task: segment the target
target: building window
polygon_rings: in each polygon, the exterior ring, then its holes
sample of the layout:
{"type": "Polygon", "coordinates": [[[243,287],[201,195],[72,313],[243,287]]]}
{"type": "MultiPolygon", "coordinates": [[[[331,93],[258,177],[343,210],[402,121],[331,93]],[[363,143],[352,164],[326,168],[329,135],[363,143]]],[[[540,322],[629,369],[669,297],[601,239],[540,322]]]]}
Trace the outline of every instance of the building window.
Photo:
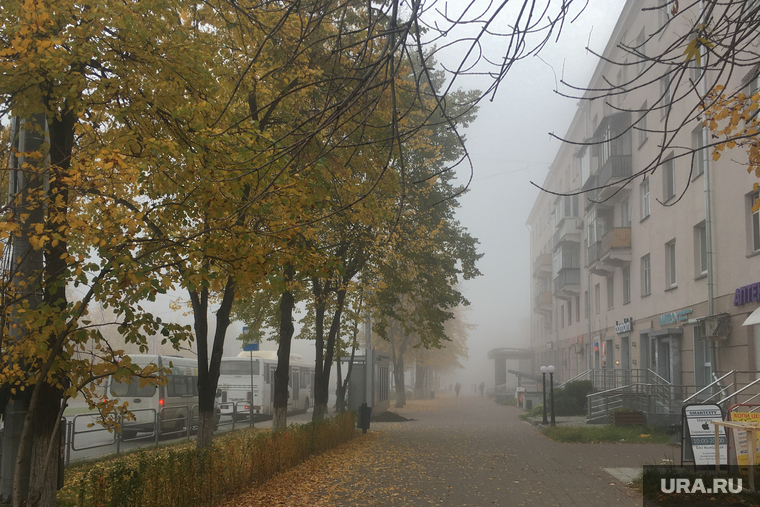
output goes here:
{"type": "Polygon", "coordinates": [[[647,119],[648,105],[646,101],[642,104],[641,109],[638,113],[638,121],[636,127],[638,131],[638,135],[639,148],[643,145],[648,138],[647,125],[647,119]]]}
{"type": "Polygon", "coordinates": [[[564,305],[561,305],[560,308],[560,328],[564,328],[565,322],[565,320],[564,315],[565,315],[564,311],[565,309],[564,305]]]}
{"type": "Polygon", "coordinates": [[[666,287],[671,288],[677,286],[677,274],[676,251],[676,244],[675,239],[665,244],[666,264],[666,287]]]}
{"type": "Polygon", "coordinates": [[[751,219],[752,239],[752,251],[755,252],[760,251],[760,192],[755,192],[750,194],[749,203],[751,219]]]}
{"type": "Polygon", "coordinates": [[[606,279],[607,285],[607,309],[614,309],[614,276],[610,276],[606,279]]]}
{"type": "MultiPolygon", "coordinates": [[[[640,55],[638,63],[638,73],[641,74],[645,71],[646,67],[646,53],[645,49],[646,39],[645,29],[643,26],[636,40],[636,49],[640,55]]],[[[647,108],[643,108],[644,110],[647,108]]]]}
{"type": "Polygon", "coordinates": [[[631,300],[631,294],[630,271],[630,266],[626,266],[622,269],[623,285],[623,304],[628,304],[631,300]]]}
{"type": "Polygon", "coordinates": [[[624,228],[630,228],[631,224],[629,199],[627,198],[622,201],[621,206],[621,226],[624,228]]]}
{"type": "Polygon", "coordinates": [[[706,149],[707,143],[707,138],[706,129],[701,125],[692,132],[692,146],[695,151],[693,155],[692,173],[693,179],[703,174],[704,174],[708,161],[707,162],[708,150],[706,149]]]}
{"type": "Polygon", "coordinates": [[[650,200],[649,179],[645,177],[643,181],[640,185],[641,205],[641,218],[642,220],[646,218],[650,215],[650,200]]]}
{"type": "Polygon", "coordinates": [[[595,314],[599,314],[601,310],[601,301],[600,284],[596,284],[595,287],[595,314]]]}
{"type": "Polygon", "coordinates": [[[661,100],[660,105],[661,114],[661,118],[665,118],[668,114],[670,110],[671,99],[670,80],[670,76],[665,76],[660,79],[661,100]]]}
{"type": "Polygon", "coordinates": [[[590,316],[590,307],[589,292],[587,289],[584,293],[585,305],[585,317],[587,320],[590,316]]]}
{"type": "Polygon", "coordinates": [[[648,254],[641,258],[641,296],[647,296],[651,294],[651,274],[650,255],[648,254]]]}
{"type": "Polygon", "coordinates": [[[658,15],[661,28],[667,24],[671,17],[672,0],[658,0],[658,15]]]}
{"type": "Polygon", "coordinates": [[[675,196],[675,164],[673,158],[670,158],[664,162],[663,169],[663,201],[667,201],[675,196]]]}
{"type": "Polygon", "coordinates": [[[567,311],[568,317],[567,322],[568,320],[568,325],[569,327],[572,323],[572,300],[568,300],[567,305],[567,311]]]}
{"type": "Polygon", "coordinates": [[[708,269],[707,256],[707,241],[706,226],[704,222],[694,228],[695,248],[695,256],[696,276],[701,276],[707,274],[708,269]]]}
{"type": "Polygon", "coordinates": [[[580,322],[580,296],[577,296],[576,299],[576,303],[575,307],[576,311],[576,322],[580,322]]]}
{"type": "Polygon", "coordinates": [[[712,376],[712,343],[704,337],[702,326],[696,325],[692,327],[694,332],[693,341],[695,366],[694,364],[695,380],[696,387],[705,387],[713,381],[712,376]]]}

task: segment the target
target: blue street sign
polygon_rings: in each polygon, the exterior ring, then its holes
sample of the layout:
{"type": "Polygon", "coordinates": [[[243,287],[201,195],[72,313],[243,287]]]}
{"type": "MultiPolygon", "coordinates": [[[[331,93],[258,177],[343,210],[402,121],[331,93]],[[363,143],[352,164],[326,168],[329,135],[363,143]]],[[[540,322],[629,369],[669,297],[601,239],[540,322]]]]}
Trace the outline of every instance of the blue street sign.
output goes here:
{"type": "Polygon", "coordinates": [[[247,352],[255,351],[259,351],[259,343],[251,343],[253,344],[248,344],[243,347],[243,351],[249,351],[247,352]]]}

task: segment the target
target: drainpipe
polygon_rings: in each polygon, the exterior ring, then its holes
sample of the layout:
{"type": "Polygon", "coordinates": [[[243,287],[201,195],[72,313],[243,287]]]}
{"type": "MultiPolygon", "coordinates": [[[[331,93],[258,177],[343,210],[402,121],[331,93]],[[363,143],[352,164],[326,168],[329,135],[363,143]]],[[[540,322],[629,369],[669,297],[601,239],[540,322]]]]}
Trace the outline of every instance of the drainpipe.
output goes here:
{"type": "MultiPolygon", "coordinates": [[[[707,287],[708,291],[707,298],[708,308],[707,313],[707,317],[712,317],[714,314],[714,284],[713,261],[712,236],[711,197],[710,166],[709,158],[702,153],[704,164],[704,183],[705,205],[705,223],[706,245],[707,269],[707,287]]],[[[711,345],[713,356],[713,362],[714,364],[713,373],[720,371],[718,359],[718,347],[714,341],[711,345]]],[[[705,71],[703,71],[700,81],[703,96],[707,94],[705,75],[705,71]]],[[[703,144],[707,144],[706,132],[703,127],[701,134],[703,137],[703,144]]],[[[700,13],[704,17],[704,2],[700,2],[700,13]]],[[[704,55],[706,60],[708,55],[704,55]]]]}

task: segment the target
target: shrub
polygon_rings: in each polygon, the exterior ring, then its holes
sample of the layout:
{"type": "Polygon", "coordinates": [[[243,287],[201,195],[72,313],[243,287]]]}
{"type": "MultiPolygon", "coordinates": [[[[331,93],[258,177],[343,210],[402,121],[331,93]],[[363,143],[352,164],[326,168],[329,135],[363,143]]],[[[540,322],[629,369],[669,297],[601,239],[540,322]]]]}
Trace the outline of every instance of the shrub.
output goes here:
{"type": "Polygon", "coordinates": [[[244,430],[217,437],[210,449],[196,449],[194,442],[158,449],[144,450],[111,460],[67,470],[64,488],[59,491],[57,504],[64,507],[122,507],[201,506],[212,505],[229,496],[262,483],[275,475],[304,461],[313,454],[322,452],[350,439],[355,435],[355,413],[344,413],[320,422],[301,425],[293,425],[280,432],[263,432],[259,430],[244,430]]]}
{"type": "MultiPolygon", "coordinates": [[[[593,392],[593,384],[589,381],[575,381],[567,384],[564,388],[554,390],[554,408],[556,416],[565,416],[586,415],[586,395],[593,392]]],[[[543,414],[543,405],[537,405],[528,413],[532,417],[541,417],[543,414]]],[[[551,401],[549,392],[547,392],[547,414],[551,415],[551,401]]]]}

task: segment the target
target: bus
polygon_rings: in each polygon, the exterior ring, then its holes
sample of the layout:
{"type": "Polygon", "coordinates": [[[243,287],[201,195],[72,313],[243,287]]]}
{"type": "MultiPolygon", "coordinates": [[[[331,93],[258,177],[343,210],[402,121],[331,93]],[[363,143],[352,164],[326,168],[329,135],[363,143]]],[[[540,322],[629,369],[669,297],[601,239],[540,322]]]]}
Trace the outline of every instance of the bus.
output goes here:
{"type": "Polygon", "coordinates": [[[121,433],[122,440],[135,438],[138,433],[143,432],[153,433],[159,420],[158,430],[159,434],[168,435],[172,434],[179,435],[186,433],[189,425],[196,426],[198,417],[198,367],[196,359],[179,357],[144,354],[129,354],[132,363],[143,368],[156,364],[162,377],[166,375],[166,385],[146,385],[141,387],[139,379],[134,378],[129,381],[116,381],[113,377],[109,377],[105,396],[110,399],[118,399],[119,403],[128,402],[128,407],[135,417],[135,421],[124,421],[121,433]]]}
{"type": "MultiPolygon", "coordinates": [[[[222,357],[218,387],[220,392],[221,414],[229,417],[233,412],[233,404],[238,418],[247,418],[250,411],[255,415],[273,415],[274,375],[277,365],[277,351],[272,351],[240,352],[237,357],[222,357]]],[[[306,361],[299,355],[291,353],[288,389],[288,413],[303,412],[310,408],[313,400],[314,384],[314,364],[306,361]]]]}

